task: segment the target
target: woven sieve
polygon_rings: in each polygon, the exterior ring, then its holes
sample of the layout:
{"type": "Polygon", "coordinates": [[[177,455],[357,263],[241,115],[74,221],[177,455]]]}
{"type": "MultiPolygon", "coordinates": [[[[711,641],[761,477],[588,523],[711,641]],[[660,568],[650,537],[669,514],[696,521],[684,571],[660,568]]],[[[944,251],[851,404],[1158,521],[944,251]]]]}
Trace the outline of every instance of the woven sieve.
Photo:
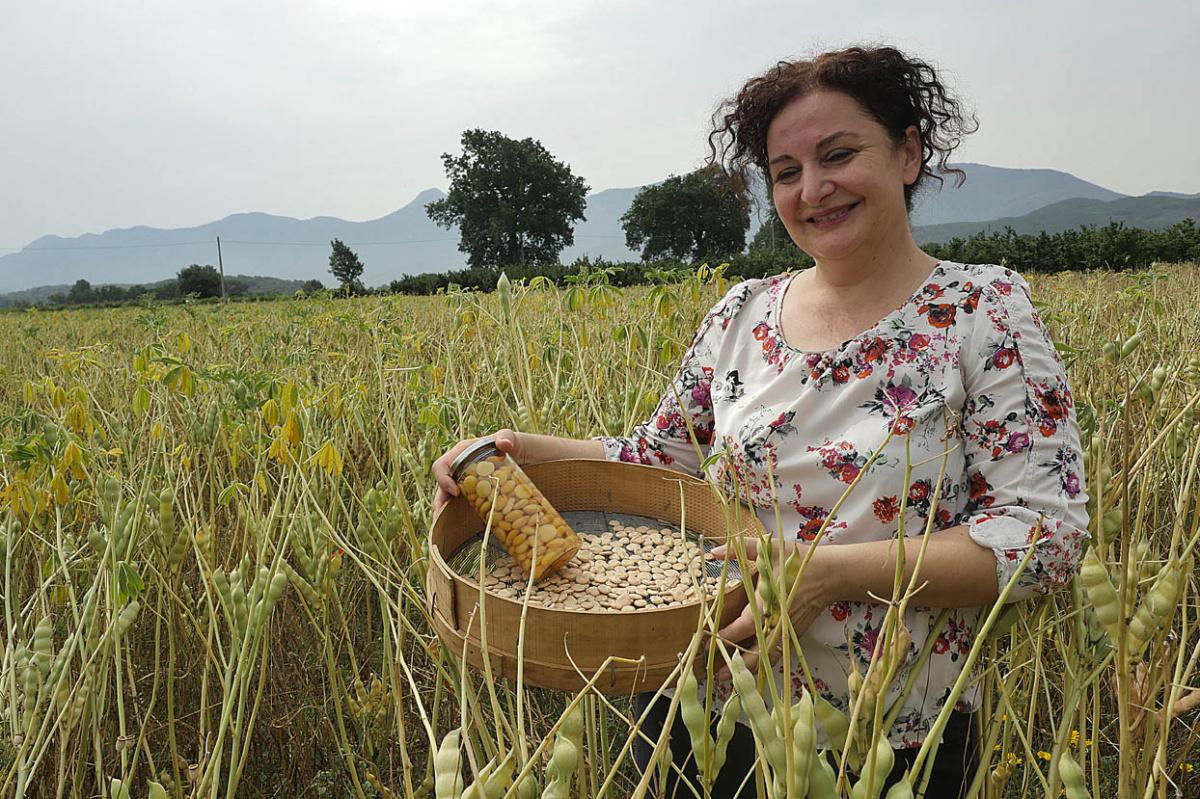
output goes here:
{"type": "MultiPolygon", "coordinates": [[[[646,526],[656,529],[669,529],[677,536],[679,532],[678,527],[648,517],[629,514],[598,511],[565,511],[561,515],[579,536],[597,535],[611,531],[610,521],[615,521],[627,527],[646,526]]],[[[448,560],[449,567],[457,574],[472,579],[478,574],[483,538],[481,531],[459,547],[448,560]]],[[[489,573],[494,569],[498,560],[507,556],[507,551],[493,537],[488,543],[486,554],[486,569],[489,573]]],[[[684,536],[690,544],[703,546],[706,553],[716,546],[714,542],[690,531],[684,531],[684,536]]],[[[704,565],[706,575],[714,579],[719,578],[724,564],[719,560],[705,560],[704,565]]],[[[741,573],[736,560],[730,560],[726,579],[730,582],[741,579],[741,573]]]]}

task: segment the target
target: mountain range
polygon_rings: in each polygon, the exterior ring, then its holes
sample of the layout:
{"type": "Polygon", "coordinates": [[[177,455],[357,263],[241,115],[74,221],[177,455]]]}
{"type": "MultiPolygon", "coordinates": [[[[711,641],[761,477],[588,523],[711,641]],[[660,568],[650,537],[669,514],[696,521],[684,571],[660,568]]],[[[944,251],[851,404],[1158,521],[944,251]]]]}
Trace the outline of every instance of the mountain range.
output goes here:
{"type": "MultiPolygon", "coordinates": [[[[51,284],[69,285],[82,278],[95,285],[145,283],[166,279],[192,263],[218,265],[216,238],[220,237],[225,271],[297,280],[315,278],[331,284],[328,266],[331,239],[339,238],[353,248],[365,265],[363,283],[373,287],[407,275],[461,268],[467,260],[457,248],[457,231],[437,227],[425,214],[425,205],[446,195],[431,187],[394,212],[372,220],[355,222],[328,216],[300,219],[261,213],[242,213],[194,227],[163,229],[140,226],[75,237],[43,236],[19,251],[0,257],[0,291],[10,292],[51,284]]],[[[954,165],[967,172],[966,184],[957,188],[953,176],[919,197],[912,216],[916,238],[924,243],[1010,225],[1020,232],[1057,231],[1085,224],[1103,224],[1117,219],[1131,226],[1160,228],[1189,217],[1200,220],[1200,196],[1159,191],[1133,198],[1057,170],[1006,168],[966,163],[954,165]]],[[[587,198],[586,219],[575,226],[575,244],[560,255],[565,264],[583,255],[619,261],[637,259],[638,254],[626,248],[620,220],[641,186],[598,191],[587,198]]],[[[760,223],[756,215],[750,235],[760,223]]]]}

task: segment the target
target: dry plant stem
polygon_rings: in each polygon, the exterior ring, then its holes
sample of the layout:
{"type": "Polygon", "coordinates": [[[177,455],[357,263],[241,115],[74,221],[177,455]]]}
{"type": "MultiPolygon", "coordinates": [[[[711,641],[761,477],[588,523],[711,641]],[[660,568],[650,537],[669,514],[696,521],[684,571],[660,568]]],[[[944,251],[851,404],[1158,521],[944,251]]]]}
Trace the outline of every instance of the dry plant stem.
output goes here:
{"type": "MultiPolygon", "coordinates": [[[[1119,632],[1117,662],[1118,710],[1119,730],[1117,799],[1128,799],[1129,795],[1131,761],[1130,763],[1131,732],[1130,685],[1128,677],[1130,670],[1130,657],[1125,625],[1121,623],[1118,628],[1119,632]]],[[[1128,425],[1121,425],[1121,481],[1122,532],[1120,538],[1120,564],[1129,563],[1129,487],[1131,475],[1128,463],[1129,451],[1128,425]]],[[[1135,586],[1131,585],[1127,569],[1121,569],[1118,590],[1122,607],[1132,609],[1135,598],[1135,586]]],[[[1123,373],[1125,381],[1125,401],[1128,408],[1131,392],[1128,371],[1123,373]]],[[[1127,616],[1121,614],[1122,623],[1127,616]]]]}
{"type": "MultiPolygon", "coordinates": [[[[1031,544],[1014,573],[1005,586],[981,627],[977,632],[974,644],[965,659],[961,671],[950,692],[943,707],[915,758],[909,773],[917,774],[927,765],[922,783],[921,792],[925,791],[932,773],[932,763],[931,752],[939,741],[949,720],[949,715],[970,679],[971,672],[981,652],[982,645],[1020,578],[1037,548],[1031,544]]],[[[1038,521],[1039,527],[1042,521],[1039,517],[1038,521]]]]}

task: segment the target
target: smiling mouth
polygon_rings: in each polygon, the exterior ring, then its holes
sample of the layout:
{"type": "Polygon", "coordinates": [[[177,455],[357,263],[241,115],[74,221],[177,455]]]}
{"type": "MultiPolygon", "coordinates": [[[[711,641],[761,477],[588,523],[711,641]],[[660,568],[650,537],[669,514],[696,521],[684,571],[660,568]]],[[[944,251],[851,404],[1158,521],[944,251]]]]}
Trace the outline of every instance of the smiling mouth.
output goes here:
{"type": "Polygon", "coordinates": [[[820,226],[840,221],[846,217],[851,211],[859,205],[861,201],[854,203],[822,213],[822,214],[809,217],[806,221],[812,224],[820,226]]]}

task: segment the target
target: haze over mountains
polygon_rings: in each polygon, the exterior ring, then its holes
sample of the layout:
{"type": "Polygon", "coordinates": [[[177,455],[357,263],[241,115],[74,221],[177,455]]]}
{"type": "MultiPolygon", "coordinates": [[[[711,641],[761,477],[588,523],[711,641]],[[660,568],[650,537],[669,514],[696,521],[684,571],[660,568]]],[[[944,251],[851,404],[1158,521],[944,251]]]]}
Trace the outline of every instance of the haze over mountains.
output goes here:
{"type": "MultiPolygon", "coordinates": [[[[426,217],[424,205],[445,195],[440,189],[428,189],[399,209],[378,219],[356,222],[326,216],[303,220],[261,213],[241,213],[191,228],[161,229],[140,226],[71,238],[45,235],[18,252],[0,257],[0,292],[56,284],[69,285],[82,278],[94,283],[148,283],[172,277],[182,268],[194,263],[217,265],[216,236],[221,236],[225,272],[292,279],[318,278],[329,285],[328,260],[330,239],[340,238],[356,251],[365,265],[364,284],[375,287],[406,275],[462,268],[467,260],[457,249],[458,231],[439,228],[426,217]]],[[[1059,231],[1083,224],[1100,225],[1116,219],[1137,227],[1162,228],[1186,218],[1200,219],[1200,196],[1158,192],[1132,198],[1056,170],[1014,169],[974,164],[958,164],[967,174],[966,184],[956,189],[953,176],[918,200],[913,218],[919,242],[940,241],[1010,225],[1020,232],[1059,231]]],[[[584,255],[612,260],[637,260],[638,254],[627,249],[619,220],[640,187],[603,190],[588,196],[586,220],[575,225],[575,244],[560,257],[564,264],[584,255]]]]}

